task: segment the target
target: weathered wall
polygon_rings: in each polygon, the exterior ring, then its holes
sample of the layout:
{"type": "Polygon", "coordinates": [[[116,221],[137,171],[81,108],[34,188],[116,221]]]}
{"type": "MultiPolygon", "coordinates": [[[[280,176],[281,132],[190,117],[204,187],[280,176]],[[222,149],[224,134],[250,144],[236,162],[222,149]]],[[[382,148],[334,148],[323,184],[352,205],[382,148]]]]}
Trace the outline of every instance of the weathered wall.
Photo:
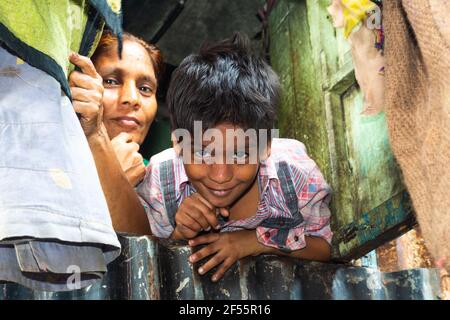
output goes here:
{"type": "MultiPolygon", "coordinates": [[[[261,25],[256,16],[258,9],[262,8],[265,2],[264,0],[187,0],[183,1],[177,0],[154,1],[148,0],[128,0],[124,6],[125,17],[124,22],[124,28],[129,31],[138,34],[146,40],[151,40],[163,23],[180,2],[184,2],[184,7],[174,22],[157,43],[164,55],[167,62],[173,65],[178,65],[183,58],[192,53],[197,52],[204,40],[217,41],[229,37],[236,31],[244,32],[252,39],[261,29],[261,25]]],[[[255,39],[254,44],[255,49],[259,50],[259,41],[255,39]]]]}

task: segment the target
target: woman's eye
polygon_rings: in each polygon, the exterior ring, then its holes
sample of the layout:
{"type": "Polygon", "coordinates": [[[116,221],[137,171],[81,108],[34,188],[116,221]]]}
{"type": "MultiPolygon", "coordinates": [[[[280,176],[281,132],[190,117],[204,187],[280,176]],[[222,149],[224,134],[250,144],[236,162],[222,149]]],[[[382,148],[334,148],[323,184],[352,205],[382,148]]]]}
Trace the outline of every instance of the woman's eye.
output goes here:
{"type": "Polygon", "coordinates": [[[104,79],[104,83],[108,85],[117,85],[118,83],[116,80],[112,79],[104,79]]]}
{"type": "Polygon", "coordinates": [[[147,93],[151,93],[153,92],[152,88],[144,86],[139,88],[142,92],[147,93]]]}

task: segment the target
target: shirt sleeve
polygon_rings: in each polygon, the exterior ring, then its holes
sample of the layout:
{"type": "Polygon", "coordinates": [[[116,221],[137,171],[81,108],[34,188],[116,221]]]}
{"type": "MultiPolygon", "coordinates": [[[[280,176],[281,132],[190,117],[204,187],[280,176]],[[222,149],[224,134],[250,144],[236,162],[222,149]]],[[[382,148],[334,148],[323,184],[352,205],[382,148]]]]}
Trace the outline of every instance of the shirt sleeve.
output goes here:
{"type": "Polygon", "coordinates": [[[174,230],[169,220],[164,204],[160,181],[159,167],[157,163],[150,163],[146,168],[146,174],[144,179],[140,185],[136,188],[139,198],[144,208],[150,223],[151,230],[153,235],[160,238],[169,238],[174,230]]]}
{"type": "Polygon", "coordinates": [[[333,234],[330,227],[330,220],[331,214],[329,208],[329,203],[331,199],[331,189],[325,180],[322,174],[317,166],[314,166],[309,174],[306,182],[299,194],[299,208],[304,220],[304,235],[314,236],[324,238],[330,245],[333,234]]]}
{"type": "Polygon", "coordinates": [[[306,245],[305,236],[315,236],[325,239],[330,245],[333,234],[330,227],[330,215],[329,204],[331,197],[331,190],[315,162],[308,157],[304,151],[297,148],[298,156],[294,154],[291,158],[296,160],[290,163],[291,172],[298,200],[298,210],[304,220],[299,225],[291,227],[285,225],[270,228],[259,226],[256,231],[258,241],[267,246],[274,247],[286,252],[303,249],[306,245]]]}

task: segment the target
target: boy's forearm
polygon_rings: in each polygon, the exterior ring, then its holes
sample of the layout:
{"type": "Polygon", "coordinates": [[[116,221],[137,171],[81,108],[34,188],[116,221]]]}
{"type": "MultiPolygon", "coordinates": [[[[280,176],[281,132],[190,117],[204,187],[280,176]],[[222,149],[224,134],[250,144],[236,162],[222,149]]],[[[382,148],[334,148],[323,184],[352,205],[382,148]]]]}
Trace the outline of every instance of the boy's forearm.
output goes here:
{"type": "Polygon", "coordinates": [[[94,158],[97,170],[110,213],[114,229],[118,232],[123,232],[148,235],[151,234],[149,223],[143,207],[139,200],[134,188],[130,184],[117,159],[111,143],[106,133],[100,133],[92,134],[88,139],[89,145],[94,158]]]}
{"type": "Polygon", "coordinates": [[[289,253],[284,252],[278,249],[264,245],[257,240],[256,233],[254,238],[257,243],[255,247],[255,255],[266,254],[271,254],[291,257],[301,259],[319,261],[325,262],[330,260],[331,256],[331,248],[327,241],[323,239],[318,237],[314,237],[306,236],[305,239],[306,243],[306,247],[302,249],[293,251],[289,253]]]}

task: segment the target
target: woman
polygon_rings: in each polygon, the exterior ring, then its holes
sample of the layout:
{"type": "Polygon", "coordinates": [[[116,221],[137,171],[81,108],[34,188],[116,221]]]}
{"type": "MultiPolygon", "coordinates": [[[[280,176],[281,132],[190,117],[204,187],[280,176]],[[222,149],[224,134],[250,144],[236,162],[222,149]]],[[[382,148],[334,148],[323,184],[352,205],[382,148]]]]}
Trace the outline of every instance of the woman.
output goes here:
{"type": "Polygon", "coordinates": [[[162,56],[157,48],[126,32],[123,37],[123,48],[119,59],[117,38],[109,32],[105,32],[91,60],[73,53],[70,58],[71,62],[80,68],[81,72],[75,71],[70,75],[69,80],[75,111],[80,114],[80,121],[90,146],[110,212],[114,228],[118,231],[145,234],[150,232],[147,218],[133,188],[144,177],[145,169],[142,156],[138,152],[139,146],[143,141],[156,114],[157,106],[156,97],[157,83],[162,67],[162,56]]]}

